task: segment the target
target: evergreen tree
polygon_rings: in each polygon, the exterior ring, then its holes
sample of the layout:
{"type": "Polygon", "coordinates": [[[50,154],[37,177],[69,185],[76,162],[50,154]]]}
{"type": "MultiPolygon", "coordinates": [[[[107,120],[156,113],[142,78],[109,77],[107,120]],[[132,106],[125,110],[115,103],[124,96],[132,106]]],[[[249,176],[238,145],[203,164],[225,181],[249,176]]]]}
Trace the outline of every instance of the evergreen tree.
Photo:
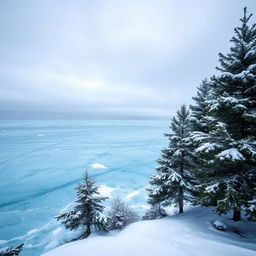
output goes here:
{"type": "MultiPolygon", "coordinates": [[[[197,148],[201,145],[202,141],[205,142],[206,138],[209,139],[209,134],[211,130],[217,122],[216,118],[212,116],[210,112],[211,102],[213,98],[213,91],[211,86],[211,82],[206,79],[201,82],[198,88],[197,96],[191,98],[194,100],[194,104],[190,105],[191,113],[191,122],[192,124],[190,138],[192,142],[196,157],[196,163],[193,171],[197,179],[200,183],[204,183],[209,167],[207,164],[205,166],[205,159],[201,157],[201,155],[197,153],[197,148]]],[[[217,194],[215,193],[210,195],[207,199],[202,196],[203,189],[201,185],[195,187],[196,193],[195,192],[196,197],[193,203],[196,204],[201,204],[205,206],[217,206],[217,194]]]]}
{"type": "Polygon", "coordinates": [[[14,248],[13,247],[9,247],[7,250],[0,252],[0,256],[18,256],[22,250],[24,245],[23,243],[14,248]]]}
{"type": "Polygon", "coordinates": [[[119,198],[117,198],[113,200],[109,214],[109,222],[110,230],[118,229],[122,229],[126,226],[138,220],[139,218],[136,212],[128,205],[122,200],[119,198]]]}
{"type": "Polygon", "coordinates": [[[191,129],[194,131],[206,132],[205,133],[209,132],[209,123],[212,121],[210,116],[209,115],[209,100],[212,99],[212,89],[210,84],[206,79],[202,81],[202,82],[198,87],[197,96],[191,98],[194,100],[194,104],[190,105],[191,113],[191,121],[192,125],[191,129]]]}
{"type": "Polygon", "coordinates": [[[189,110],[184,104],[179,111],[178,109],[176,116],[172,118],[170,129],[173,131],[164,135],[168,137],[169,143],[168,148],[163,148],[161,158],[156,161],[160,164],[156,167],[157,174],[151,177],[150,181],[151,187],[148,188],[149,194],[149,202],[152,206],[161,203],[165,206],[173,204],[179,207],[179,213],[183,213],[184,201],[192,201],[193,186],[195,181],[191,171],[191,169],[194,165],[194,156],[191,143],[189,139],[191,125],[189,115],[189,110]]]}
{"type": "Polygon", "coordinates": [[[213,97],[210,101],[209,108],[210,117],[215,120],[209,128],[209,133],[200,133],[194,134],[194,138],[199,145],[196,151],[199,153],[203,163],[200,168],[204,173],[203,185],[202,204],[207,205],[213,195],[218,195],[217,206],[216,212],[220,214],[233,210],[233,220],[237,221],[241,219],[240,210],[246,206],[248,218],[254,220],[256,215],[255,206],[256,170],[256,65],[256,24],[249,26],[249,21],[252,15],[248,16],[246,8],[244,8],[244,14],[241,20],[242,26],[235,28],[235,34],[231,41],[233,45],[227,55],[219,54],[220,67],[216,68],[220,71],[220,75],[213,77],[211,83],[213,97]]]}
{"type": "Polygon", "coordinates": [[[66,229],[75,230],[81,227],[82,233],[78,239],[86,238],[90,235],[92,230],[103,231],[107,231],[107,219],[102,213],[104,208],[101,204],[106,198],[99,195],[99,191],[98,190],[99,186],[97,186],[94,179],[90,178],[87,171],[86,171],[83,177],[83,183],[78,185],[76,188],[77,192],[77,199],[75,200],[75,204],[74,209],[68,212],[63,213],[56,217],[56,219],[61,221],[61,224],[64,224],[66,229]]]}

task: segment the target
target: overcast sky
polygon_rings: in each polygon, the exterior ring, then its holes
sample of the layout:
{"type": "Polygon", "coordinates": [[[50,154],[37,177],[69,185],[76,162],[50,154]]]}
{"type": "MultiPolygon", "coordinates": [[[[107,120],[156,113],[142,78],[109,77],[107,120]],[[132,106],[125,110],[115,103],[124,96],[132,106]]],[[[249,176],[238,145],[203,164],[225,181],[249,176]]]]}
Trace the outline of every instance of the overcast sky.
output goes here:
{"type": "MultiPolygon", "coordinates": [[[[141,118],[170,117],[182,103],[191,103],[191,98],[196,92],[196,88],[203,79],[215,73],[215,67],[218,63],[218,53],[228,51],[234,27],[240,24],[239,19],[242,15],[242,8],[247,5],[249,12],[256,13],[256,0],[144,0],[101,0],[74,0],[70,1],[46,0],[37,1],[17,0],[0,0],[0,118],[141,118]]],[[[256,14],[252,20],[256,22],[256,14]]]]}

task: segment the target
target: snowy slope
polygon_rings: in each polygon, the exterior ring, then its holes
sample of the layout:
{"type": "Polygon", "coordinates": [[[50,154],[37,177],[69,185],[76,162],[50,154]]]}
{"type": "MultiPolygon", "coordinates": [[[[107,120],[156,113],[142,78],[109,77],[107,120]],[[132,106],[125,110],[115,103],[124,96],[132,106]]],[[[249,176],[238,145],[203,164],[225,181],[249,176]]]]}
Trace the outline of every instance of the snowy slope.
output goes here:
{"type": "Polygon", "coordinates": [[[142,256],[140,255],[155,256],[175,255],[178,256],[217,256],[225,256],[229,255],[236,256],[252,256],[256,255],[256,224],[244,222],[237,223],[231,222],[228,216],[220,218],[212,213],[213,208],[207,208],[193,207],[184,214],[177,216],[173,216],[158,220],[138,222],[130,225],[124,230],[120,232],[114,232],[104,236],[93,236],[87,239],[66,244],[43,255],[46,256],[103,256],[142,256]],[[218,218],[228,226],[227,231],[219,231],[212,227],[212,223],[218,218]]]}

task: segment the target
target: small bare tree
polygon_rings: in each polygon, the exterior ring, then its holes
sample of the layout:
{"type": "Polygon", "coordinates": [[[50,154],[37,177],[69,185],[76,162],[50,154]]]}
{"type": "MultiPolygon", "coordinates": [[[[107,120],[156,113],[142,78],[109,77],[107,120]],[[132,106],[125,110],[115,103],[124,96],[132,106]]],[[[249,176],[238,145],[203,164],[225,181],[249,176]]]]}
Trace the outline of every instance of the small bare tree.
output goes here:
{"type": "Polygon", "coordinates": [[[109,225],[109,229],[111,230],[118,229],[122,229],[126,226],[130,224],[139,220],[139,217],[137,213],[127,204],[121,199],[119,198],[117,198],[113,200],[109,214],[109,221],[110,221],[109,225]]]}

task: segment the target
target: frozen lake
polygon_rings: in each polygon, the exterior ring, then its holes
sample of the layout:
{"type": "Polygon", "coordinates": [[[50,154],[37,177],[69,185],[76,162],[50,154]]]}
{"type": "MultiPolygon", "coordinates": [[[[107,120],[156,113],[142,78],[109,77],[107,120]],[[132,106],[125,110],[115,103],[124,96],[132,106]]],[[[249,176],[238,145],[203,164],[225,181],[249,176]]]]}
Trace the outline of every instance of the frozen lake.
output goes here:
{"type": "Polygon", "coordinates": [[[113,197],[120,196],[142,213],[146,205],[146,195],[145,188],[148,184],[148,177],[154,173],[155,161],[160,155],[161,148],[167,144],[167,140],[162,134],[168,131],[169,120],[161,121],[142,120],[130,121],[41,121],[32,121],[0,121],[0,236],[0,248],[12,245],[17,245],[22,242],[26,241],[26,247],[22,255],[35,256],[65,240],[67,233],[53,218],[75,198],[74,188],[81,179],[83,171],[87,169],[90,175],[96,178],[98,184],[102,185],[101,190],[103,194],[113,197]]]}

